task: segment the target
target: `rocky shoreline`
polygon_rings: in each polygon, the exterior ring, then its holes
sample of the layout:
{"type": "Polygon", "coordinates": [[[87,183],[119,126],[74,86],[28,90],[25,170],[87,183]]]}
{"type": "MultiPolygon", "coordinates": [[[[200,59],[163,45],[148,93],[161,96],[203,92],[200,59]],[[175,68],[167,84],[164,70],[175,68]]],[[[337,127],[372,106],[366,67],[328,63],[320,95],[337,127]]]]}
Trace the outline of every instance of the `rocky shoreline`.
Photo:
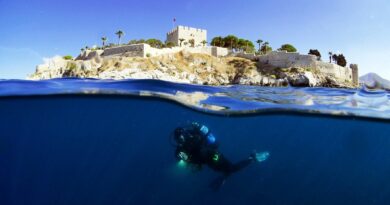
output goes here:
{"type": "Polygon", "coordinates": [[[174,82],[207,85],[230,85],[234,84],[247,85],[272,86],[322,87],[356,88],[351,82],[342,81],[332,76],[326,75],[316,68],[287,67],[283,68],[277,67],[251,59],[240,57],[231,56],[223,57],[216,57],[205,54],[194,53],[182,51],[175,53],[143,58],[126,56],[126,53],[112,56],[103,56],[101,52],[94,51],[87,54],[84,53],[75,59],[66,60],[59,56],[45,60],[44,64],[38,65],[35,72],[27,78],[33,80],[68,77],[109,79],[156,79],[174,82]]]}

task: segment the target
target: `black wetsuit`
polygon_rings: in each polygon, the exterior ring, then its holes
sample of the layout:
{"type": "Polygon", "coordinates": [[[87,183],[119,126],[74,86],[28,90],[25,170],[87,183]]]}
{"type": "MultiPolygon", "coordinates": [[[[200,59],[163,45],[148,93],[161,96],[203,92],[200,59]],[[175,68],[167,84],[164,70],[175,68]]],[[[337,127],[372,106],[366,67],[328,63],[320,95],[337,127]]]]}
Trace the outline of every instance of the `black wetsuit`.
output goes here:
{"type": "Polygon", "coordinates": [[[200,131],[199,126],[190,126],[182,129],[185,130],[185,141],[177,146],[175,154],[178,158],[179,153],[182,152],[186,153],[188,156],[187,162],[193,165],[198,168],[205,164],[212,169],[219,172],[223,173],[225,178],[231,174],[240,170],[246,167],[254,161],[253,159],[249,157],[237,163],[233,164],[218,151],[218,146],[216,142],[212,143],[208,142],[207,137],[209,133],[205,134],[200,131]]]}

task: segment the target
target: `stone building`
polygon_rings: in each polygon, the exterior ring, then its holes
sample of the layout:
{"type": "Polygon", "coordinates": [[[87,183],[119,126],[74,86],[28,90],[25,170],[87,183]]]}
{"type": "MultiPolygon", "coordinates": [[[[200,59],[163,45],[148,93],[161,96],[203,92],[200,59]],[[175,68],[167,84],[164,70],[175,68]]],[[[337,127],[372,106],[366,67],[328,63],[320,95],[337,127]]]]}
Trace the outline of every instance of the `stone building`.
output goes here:
{"type": "Polygon", "coordinates": [[[207,42],[207,30],[183,26],[179,26],[167,33],[167,42],[171,42],[178,46],[184,47],[188,47],[192,46],[191,41],[195,42],[194,43],[194,47],[199,47],[206,46],[202,43],[205,41],[207,42]],[[183,38],[182,42],[179,40],[183,38]]]}
{"type": "Polygon", "coordinates": [[[342,82],[346,81],[351,82],[357,87],[359,83],[358,76],[358,66],[355,64],[351,64],[350,68],[348,67],[343,67],[336,64],[319,61],[316,56],[312,55],[303,55],[296,52],[277,51],[273,51],[266,55],[259,56],[255,57],[258,58],[259,62],[263,64],[267,64],[271,65],[275,67],[285,68],[294,67],[311,69],[316,68],[320,70],[323,74],[332,76],[338,79],[342,82]]]}

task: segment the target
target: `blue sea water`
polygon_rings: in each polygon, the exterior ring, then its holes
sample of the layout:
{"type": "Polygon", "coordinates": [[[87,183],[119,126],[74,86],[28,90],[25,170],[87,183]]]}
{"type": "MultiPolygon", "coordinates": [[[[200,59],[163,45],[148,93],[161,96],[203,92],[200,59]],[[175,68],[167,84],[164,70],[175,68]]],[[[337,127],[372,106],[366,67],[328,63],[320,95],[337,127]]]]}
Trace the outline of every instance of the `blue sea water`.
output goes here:
{"type": "Polygon", "coordinates": [[[0,80],[0,204],[187,204],[365,204],[390,204],[390,110],[389,93],[383,91],[318,88],[273,88],[245,86],[215,87],[178,84],[152,80],[133,80],[119,81],[84,79],[56,79],[45,81],[0,80]],[[209,188],[209,183],[220,175],[205,167],[197,172],[178,166],[174,157],[174,148],[171,144],[171,134],[175,128],[194,121],[206,124],[219,141],[221,152],[234,162],[247,157],[253,149],[271,152],[270,158],[265,162],[254,164],[230,177],[217,193],[209,188]]]}

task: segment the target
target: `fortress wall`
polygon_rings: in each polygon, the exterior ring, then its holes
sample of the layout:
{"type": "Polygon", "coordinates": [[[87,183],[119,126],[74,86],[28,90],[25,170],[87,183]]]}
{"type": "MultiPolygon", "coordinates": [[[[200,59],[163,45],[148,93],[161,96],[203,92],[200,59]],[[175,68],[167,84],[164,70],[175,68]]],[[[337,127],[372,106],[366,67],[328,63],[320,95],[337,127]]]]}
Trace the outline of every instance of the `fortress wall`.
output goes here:
{"type": "Polygon", "coordinates": [[[221,57],[226,56],[230,53],[229,52],[227,48],[212,46],[211,49],[211,55],[217,57],[221,57]]]}
{"type": "Polygon", "coordinates": [[[179,52],[180,51],[184,49],[180,47],[164,48],[162,49],[154,48],[147,44],[145,44],[145,48],[144,52],[145,56],[143,57],[145,57],[149,55],[150,57],[162,55],[167,54],[179,52]]]}
{"type": "Polygon", "coordinates": [[[197,47],[191,48],[193,47],[186,47],[188,48],[184,48],[184,52],[185,51],[193,53],[198,53],[212,55],[212,47],[197,47]]]}
{"type": "Polygon", "coordinates": [[[259,57],[254,54],[246,53],[237,53],[232,56],[244,58],[251,60],[259,59],[257,58],[259,57]]]}
{"type": "Polygon", "coordinates": [[[133,45],[129,45],[121,46],[110,48],[105,49],[102,55],[105,56],[113,55],[122,54],[126,53],[128,56],[135,57],[145,57],[145,52],[144,54],[145,46],[148,44],[135,44],[133,45]]]}
{"type": "Polygon", "coordinates": [[[207,47],[180,47],[164,48],[160,49],[158,48],[154,48],[147,44],[135,44],[133,45],[128,45],[106,49],[102,55],[105,56],[124,54],[126,53],[126,56],[133,57],[145,57],[150,56],[150,57],[180,52],[181,51],[185,51],[193,53],[198,53],[211,55],[216,56],[225,56],[228,54],[228,50],[226,48],[205,46],[207,47]]]}
{"type": "Polygon", "coordinates": [[[258,56],[260,62],[264,64],[268,64],[277,67],[285,68],[290,67],[312,68],[316,68],[320,70],[324,74],[333,76],[343,81],[354,81],[354,76],[351,69],[347,67],[343,67],[335,64],[318,61],[316,56],[312,55],[302,55],[298,53],[289,53],[284,51],[280,52],[279,51],[275,51],[266,55],[258,56]]]}
{"type": "Polygon", "coordinates": [[[265,55],[259,56],[259,62],[272,65],[276,67],[314,67],[317,60],[315,55],[302,55],[298,53],[292,53],[275,51],[265,55]]]}
{"type": "Polygon", "coordinates": [[[333,76],[339,79],[349,81],[353,81],[352,69],[351,71],[351,69],[347,67],[343,67],[338,65],[324,62],[320,61],[319,61],[317,62],[316,63],[316,68],[318,68],[322,73],[333,76]]]}

